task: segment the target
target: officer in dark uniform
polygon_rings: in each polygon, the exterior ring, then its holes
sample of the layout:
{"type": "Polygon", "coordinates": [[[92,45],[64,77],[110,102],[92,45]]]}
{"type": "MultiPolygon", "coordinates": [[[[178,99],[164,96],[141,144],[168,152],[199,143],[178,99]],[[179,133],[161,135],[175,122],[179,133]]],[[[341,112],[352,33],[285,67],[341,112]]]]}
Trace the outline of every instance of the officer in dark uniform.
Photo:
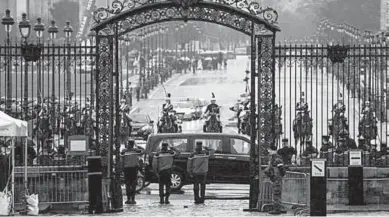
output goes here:
{"type": "Polygon", "coordinates": [[[302,154],[302,163],[305,165],[310,165],[310,159],[315,158],[316,158],[318,154],[318,150],[314,147],[313,148],[312,142],[313,141],[309,140],[307,141],[306,142],[306,148],[304,152],[302,154]]]}
{"type": "Polygon", "coordinates": [[[333,154],[334,150],[333,149],[334,147],[331,141],[329,141],[330,137],[331,136],[325,135],[323,135],[322,138],[322,145],[320,149],[320,155],[319,153],[320,158],[323,158],[328,160],[326,161],[330,164],[334,163],[333,162],[333,154]]]}
{"type": "Polygon", "coordinates": [[[173,160],[174,156],[175,156],[181,152],[177,149],[173,147],[172,146],[169,150],[169,146],[168,143],[164,142],[160,151],[154,156],[153,163],[153,168],[154,172],[158,175],[159,181],[159,188],[160,204],[170,204],[169,199],[171,187],[171,176],[172,172],[173,160]],[[166,191],[163,190],[166,185],[166,191]]]}
{"type": "Polygon", "coordinates": [[[203,150],[202,141],[197,141],[196,144],[195,152],[191,154],[188,160],[187,167],[187,171],[189,175],[193,180],[194,184],[194,199],[196,204],[204,203],[205,199],[206,181],[206,179],[208,171],[208,167],[209,157],[213,155],[215,151],[206,147],[205,146],[203,150]],[[200,196],[199,193],[199,189],[200,191],[200,196]],[[201,191],[200,189],[201,186],[201,191]]]}
{"type": "Polygon", "coordinates": [[[283,148],[282,148],[277,151],[280,156],[281,156],[283,161],[285,165],[290,165],[293,163],[291,162],[293,155],[297,154],[296,150],[292,147],[289,146],[289,143],[287,138],[283,138],[282,141],[283,148]]]}
{"type": "Polygon", "coordinates": [[[271,145],[269,151],[268,149],[269,157],[269,164],[268,168],[265,169],[265,175],[267,175],[270,179],[273,184],[273,210],[270,211],[269,214],[274,214],[276,215],[281,214],[285,214],[286,212],[281,203],[282,191],[282,180],[286,173],[286,171],[281,157],[277,152],[277,148],[275,145],[271,145]]]}
{"type": "Polygon", "coordinates": [[[126,204],[136,204],[135,197],[137,182],[137,178],[139,167],[139,157],[142,153],[142,150],[138,149],[134,147],[135,143],[135,141],[133,140],[129,140],[127,144],[127,148],[125,149],[121,152],[124,171],[127,199],[126,204]]]}

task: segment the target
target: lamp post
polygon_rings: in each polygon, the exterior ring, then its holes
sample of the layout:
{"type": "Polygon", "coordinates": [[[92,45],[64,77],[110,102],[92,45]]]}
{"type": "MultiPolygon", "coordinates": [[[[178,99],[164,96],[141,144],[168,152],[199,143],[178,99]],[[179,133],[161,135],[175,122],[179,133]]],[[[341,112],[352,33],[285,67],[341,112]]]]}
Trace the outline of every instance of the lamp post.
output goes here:
{"type": "MultiPolygon", "coordinates": [[[[93,70],[91,74],[90,73],[91,78],[90,78],[92,82],[91,83],[91,88],[90,92],[91,98],[90,97],[91,103],[92,108],[94,108],[95,96],[95,91],[94,93],[95,89],[94,86],[95,80],[94,75],[95,77],[95,73],[93,70]]],[[[88,38],[89,36],[91,44],[92,48],[95,44],[95,39],[96,35],[95,31],[91,31],[88,34],[88,38]]],[[[95,62],[96,64],[96,59],[94,60],[95,62]]]]}
{"type": "MultiPolygon", "coordinates": [[[[37,92],[38,104],[40,105],[42,101],[42,78],[41,65],[41,61],[39,58],[38,67],[38,77],[37,92]]],[[[37,18],[37,22],[34,26],[34,28],[33,28],[36,33],[36,35],[38,39],[38,46],[41,46],[41,38],[43,37],[43,33],[45,29],[45,27],[43,23],[41,22],[41,18],[37,18]]]]}
{"type": "Polygon", "coordinates": [[[58,31],[58,27],[56,25],[54,20],[51,21],[51,26],[49,26],[48,31],[52,45],[52,64],[51,83],[52,98],[51,103],[52,101],[51,112],[51,122],[53,127],[57,126],[56,125],[55,112],[56,111],[55,106],[55,98],[56,100],[55,93],[55,51],[54,40],[56,39],[58,31]]]}
{"type": "Polygon", "coordinates": [[[67,45],[67,64],[66,83],[66,90],[67,98],[70,102],[71,98],[71,81],[70,64],[71,66],[70,59],[70,39],[72,35],[73,29],[71,25],[70,27],[70,21],[66,21],[66,25],[63,30],[63,31],[65,34],[66,41],[67,45]]]}
{"type": "Polygon", "coordinates": [[[11,113],[12,101],[12,84],[11,65],[11,57],[10,38],[10,33],[12,29],[12,27],[15,23],[13,17],[10,16],[10,10],[8,9],[6,10],[6,14],[2,19],[2,24],[5,26],[5,30],[7,34],[7,53],[6,51],[7,59],[7,66],[6,71],[7,69],[7,74],[6,78],[7,82],[6,86],[7,90],[7,94],[6,98],[7,98],[6,108],[6,112],[9,114],[11,113]]]}
{"type": "MultiPolygon", "coordinates": [[[[27,47],[27,41],[30,35],[31,26],[26,14],[27,13],[23,13],[22,15],[22,19],[19,23],[19,29],[22,37],[24,41],[24,46],[27,47]]],[[[24,73],[24,101],[23,106],[25,120],[28,116],[28,97],[29,89],[28,91],[29,86],[28,77],[28,62],[25,58],[24,73]]]]}

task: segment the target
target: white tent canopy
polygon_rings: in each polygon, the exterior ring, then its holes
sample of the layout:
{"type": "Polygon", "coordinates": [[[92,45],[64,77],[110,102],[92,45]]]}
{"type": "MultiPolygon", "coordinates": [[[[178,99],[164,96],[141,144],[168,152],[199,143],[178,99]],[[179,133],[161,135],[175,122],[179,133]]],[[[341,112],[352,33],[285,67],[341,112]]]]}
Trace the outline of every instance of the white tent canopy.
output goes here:
{"type": "Polygon", "coordinates": [[[5,113],[1,111],[0,112],[0,136],[20,137],[28,136],[28,123],[25,121],[19,120],[9,116],[5,113]]]}

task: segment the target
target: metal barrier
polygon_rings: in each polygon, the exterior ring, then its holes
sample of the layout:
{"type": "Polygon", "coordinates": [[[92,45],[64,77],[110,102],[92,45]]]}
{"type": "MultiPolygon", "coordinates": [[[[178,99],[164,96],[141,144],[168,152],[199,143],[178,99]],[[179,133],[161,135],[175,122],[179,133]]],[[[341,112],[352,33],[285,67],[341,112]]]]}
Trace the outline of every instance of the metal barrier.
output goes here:
{"type": "MultiPolygon", "coordinates": [[[[282,193],[282,197],[281,202],[286,205],[291,205],[294,207],[303,207],[305,208],[309,206],[310,202],[310,177],[308,173],[292,172],[288,171],[283,178],[282,193]]],[[[260,189],[261,193],[261,198],[259,198],[259,203],[262,211],[268,211],[272,209],[273,191],[273,186],[272,182],[268,179],[264,179],[264,182],[260,189]]]]}
{"type": "MultiPolygon", "coordinates": [[[[30,194],[39,194],[39,204],[65,204],[88,203],[88,183],[87,170],[79,166],[44,166],[40,167],[28,167],[27,180],[27,187],[30,194]]],[[[15,167],[15,204],[20,204],[25,194],[24,175],[24,167],[15,167]]]]}

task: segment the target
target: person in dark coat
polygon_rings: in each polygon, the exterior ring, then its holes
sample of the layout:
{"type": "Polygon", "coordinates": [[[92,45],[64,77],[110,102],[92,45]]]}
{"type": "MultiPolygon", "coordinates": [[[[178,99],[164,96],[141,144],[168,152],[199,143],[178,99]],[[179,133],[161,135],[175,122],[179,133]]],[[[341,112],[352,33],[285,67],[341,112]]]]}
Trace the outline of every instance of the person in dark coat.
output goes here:
{"type": "Polygon", "coordinates": [[[158,175],[159,183],[159,188],[160,204],[170,204],[169,198],[171,190],[171,184],[172,186],[171,179],[173,160],[174,156],[175,156],[181,152],[176,148],[172,147],[169,148],[169,144],[165,142],[164,142],[160,151],[160,152],[156,153],[153,160],[153,168],[154,172],[158,175]],[[166,191],[164,191],[164,187],[166,187],[166,191]]]}
{"type": "Polygon", "coordinates": [[[306,141],[306,148],[304,152],[303,151],[302,156],[303,164],[306,165],[310,165],[310,159],[315,158],[316,158],[318,154],[318,150],[314,147],[313,148],[312,142],[313,141],[310,140],[306,141]]]}
{"type": "Polygon", "coordinates": [[[276,152],[281,156],[281,157],[285,165],[291,165],[292,163],[292,157],[297,154],[297,152],[294,148],[289,146],[289,143],[287,138],[283,138],[285,139],[282,139],[282,145],[283,147],[276,152]]]}
{"type": "Polygon", "coordinates": [[[204,147],[204,149],[201,141],[197,142],[196,141],[196,146],[195,151],[189,157],[187,165],[187,171],[189,175],[193,180],[194,184],[193,191],[194,189],[194,199],[196,204],[204,203],[205,199],[206,181],[206,179],[208,171],[208,167],[209,157],[214,154],[214,150],[204,147]],[[200,191],[200,196],[199,193],[199,189],[200,191]]]}
{"type": "Polygon", "coordinates": [[[331,141],[329,141],[330,137],[331,136],[325,135],[323,135],[322,138],[322,145],[320,149],[320,155],[319,153],[320,158],[328,159],[327,160],[327,161],[329,164],[333,163],[333,149],[334,147],[331,141]]]}
{"type": "Polygon", "coordinates": [[[277,152],[277,148],[275,145],[271,145],[269,151],[268,149],[269,157],[269,165],[265,170],[265,175],[269,177],[271,182],[273,183],[273,210],[270,211],[269,214],[277,215],[280,214],[284,214],[287,212],[284,208],[281,203],[282,193],[282,180],[286,173],[285,167],[281,157],[277,152]]]}
{"type": "Polygon", "coordinates": [[[124,171],[127,199],[126,204],[136,204],[135,197],[137,183],[137,179],[140,161],[139,163],[139,157],[142,153],[142,150],[135,148],[135,141],[133,140],[129,140],[127,144],[127,148],[125,149],[121,152],[124,171]]]}

